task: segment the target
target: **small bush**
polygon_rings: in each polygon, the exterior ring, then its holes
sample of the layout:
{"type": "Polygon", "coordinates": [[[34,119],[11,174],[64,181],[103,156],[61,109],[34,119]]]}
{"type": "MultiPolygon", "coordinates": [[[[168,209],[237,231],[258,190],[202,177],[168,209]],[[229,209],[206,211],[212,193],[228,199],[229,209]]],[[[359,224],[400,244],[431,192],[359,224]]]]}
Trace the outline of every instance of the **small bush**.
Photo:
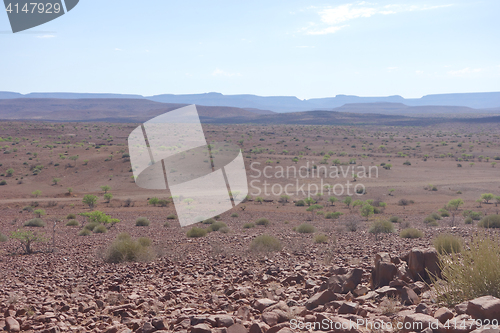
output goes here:
{"type": "Polygon", "coordinates": [[[253,223],[245,223],[243,226],[243,228],[247,229],[254,228],[255,226],[255,224],[253,223]]]}
{"type": "Polygon", "coordinates": [[[107,232],[107,228],[103,225],[99,225],[93,229],[93,232],[96,233],[105,233],[107,232]]]}
{"type": "Polygon", "coordinates": [[[295,204],[295,206],[305,206],[305,201],[303,200],[298,200],[295,204]]]}
{"type": "Polygon", "coordinates": [[[464,301],[474,299],[478,297],[490,295],[495,297],[500,298],[500,264],[500,240],[483,235],[473,238],[472,242],[469,244],[470,250],[464,251],[459,255],[445,256],[447,255],[441,255],[440,265],[442,270],[441,274],[446,283],[438,283],[433,279],[434,285],[440,302],[444,303],[451,307],[464,301]]]}
{"type": "Polygon", "coordinates": [[[9,238],[1,233],[0,234],[0,242],[6,242],[8,239],[9,238]]]}
{"type": "Polygon", "coordinates": [[[231,217],[238,217],[239,216],[238,213],[233,213],[232,212],[231,217]]]}
{"type": "Polygon", "coordinates": [[[393,224],[389,221],[383,220],[378,220],[380,221],[375,221],[371,226],[369,230],[369,232],[374,234],[377,235],[381,233],[392,233],[394,232],[394,228],[393,224]]]}
{"type": "Polygon", "coordinates": [[[325,215],[326,220],[327,219],[337,219],[342,215],[344,215],[340,212],[330,212],[325,215]]]}
{"type": "Polygon", "coordinates": [[[7,182],[5,180],[1,180],[0,182],[0,186],[8,185],[7,184],[7,182]]]}
{"type": "Polygon", "coordinates": [[[207,232],[207,230],[202,228],[194,227],[188,231],[186,235],[190,238],[197,238],[206,236],[207,232]]]}
{"type": "Polygon", "coordinates": [[[430,216],[435,220],[440,220],[443,218],[437,213],[432,213],[430,216]]]}
{"type": "Polygon", "coordinates": [[[500,215],[489,215],[482,219],[478,224],[478,226],[485,228],[500,228],[500,215]]]}
{"type": "Polygon", "coordinates": [[[144,261],[148,261],[154,258],[154,254],[150,247],[151,243],[150,239],[144,238],[140,238],[137,240],[132,239],[128,234],[119,234],[107,250],[105,256],[105,261],[112,263],[129,262],[144,261]]]}
{"type": "Polygon", "coordinates": [[[482,216],[482,213],[480,212],[471,212],[469,215],[472,219],[477,221],[481,220],[482,216]]]}
{"type": "Polygon", "coordinates": [[[324,234],[319,234],[315,236],[314,241],[314,242],[319,244],[323,243],[327,243],[328,241],[328,236],[327,236],[324,234]]]}
{"type": "Polygon", "coordinates": [[[390,222],[395,223],[400,223],[401,221],[399,217],[397,216],[394,216],[390,217],[390,222]]]}
{"type": "Polygon", "coordinates": [[[402,230],[400,233],[400,237],[403,238],[412,238],[410,239],[418,238],[422,238],[423,236],[423,232],[417,229],[413,228],[409,228],[402,230]]]}
{"type": "Polygon", "coordinates": [[[167,219],[176,219],[177,218],[176,215],[172,214],[171,214],[167,216],[167,219]]]}
{"type": "Polygon", "coordinates": [[[75,220],[74,219],[69,221],[66,223],[66,226],[77,226],[80,224],[75,220]]]}
{"type": "Polygon", "coordinates": [[[223,227],[218,230],[220,233],[225,233],[223,234],[229,233],[230,229],[227,227],[223,227]]]}
{"type": "Polygon", "coordinates": [[[257,225],[262,225],[267,227],[270,223],[270,221],[266,218],[260,218],[254,223],[257,225]]]}
{"type": "Polygon", "coordinates": [[[462,248],[462,243],[461,239],[457,237],[450,234],[440,234],[434,239],[433,244],[436,249],[438,253],[443,254],[460,253],[462,248]]]}
{"type": "Polygon", "coordinates": [[[265,235],[256,236],[258,237],[254,238],[250,245],[250,247],[251,251],[258,252],[271,252],[280,251],[282,247],[281,242],[273,236],[264,234],[265,235]]]}
{"type": "Polygon", "coordinates": [[[222,228],[227,227],[227,225],[223,222],[219,222],[212,223],[208,229],[210,231],[218,231],[222,228]]]}
{"type": "Polygon", "coordinates": [[[467,217],[465,220],[465,224],[473,224],[473,219],[471,217],[467,217]]]}
{"type": "Polygon", "coordinates": [[[91,234],[91,230],[85,228],[81,230],[78,234],[78,236],[89,236],[91,234]]]}
{"type": "Polygon", "coordinates": [[[424,223],[426,224],[435,223],[436,221],[432,216],[428,216],[424,219],[424,223]]]}
{"type": "Polygon", "coordinates": [[[398,201],[398,205],[401,206],[406,206],[410,204],[410,201],[406,199],[401,199],[398,201]]]}
{"type": "Polygon", "coordinates": [[[439,212],[442,218],[443,217],[449,217],[450,215],[450,213],[445,209],[440,209],[439,212]]]}
{"type": "Polygon", "coordinates": [[[149,226],[150,222],[146,217],[140,217],[136,219],[136,224],[134,225],[139,226],[149,226]]]}
{"type": "Polygon", "coordinates": [[[72,213],[71,213],[67,215],[66,218],[67,219],[69,220],[76,219],[76,215],[72,213]]]}
{"type": "Polygon", "coordinates": [[[45,224],[42,219],[38,218],[34,218],[24,223],[24,226],[33,227],[44,227],[45,225],[45,224]]]}
{"type": "Polygon", "coordinates": [[[100,224],[96,222],[92,222],[87,224],[84,226],[84,229],[86,229],[90,231],[92,231],[100,224]]]}
{"type": "Polygon", "coordinates": [[[212,224],[216,222],[217,221],[213,218],[210,218],[205,220],[201,223],[206,224],[212,224]]]}
{"type": "Polygon", "coordinates": [[[165,228],[169,228],[170,226],[169,222],[165,222],[164,225],[165,228]]]}
{"type": "Polygon", "coordinates": [[[315,231],[315,227],[309,224],[300,224],[296,229],[297,232],[302,233],[314,233],[315,231]]]}

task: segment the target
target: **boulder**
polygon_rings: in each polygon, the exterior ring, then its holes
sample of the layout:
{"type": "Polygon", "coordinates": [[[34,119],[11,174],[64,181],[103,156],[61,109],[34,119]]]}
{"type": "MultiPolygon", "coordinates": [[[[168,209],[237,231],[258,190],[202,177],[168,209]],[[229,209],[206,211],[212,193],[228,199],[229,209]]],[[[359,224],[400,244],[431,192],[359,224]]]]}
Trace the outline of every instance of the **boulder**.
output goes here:
{"type": "Polygon", "coordinates": [[[417,294],[411,289],[405,286],[405,287],[402,288],[401,296],[401,300],[403,305],[415,305],[419,303],[421,301],[420,300],[417,294]]]}
{"type": "Polygon", "coordinates": [[[259,299],[255,301],[254,306],[257,309],[262,312],[266,308],[277,303],[276,301],[266,298],[262,298],[264,299],[259,299]]]}
{"type": "Polygon", "coordinates": [[[342,293],[347,294],[345,293],[352,292],[356,288],[359,283],[360,285],[363,275],[363,270],[359,268],[356,268],[343,275],[335,275],[331,277],[328,281],[328,289],[336,293],[342,293]]]}
{"type": "Polygon", "coordinates": [[[5,327],[8,332],[19,332],[20,330],[20,325],[18,321],[12,317],[8,317],[6,318],[5,319],[5,327]]]}
{"type": "Polygon", "coordinates": [[[327,290],[317,293],[311,297],[308,301],[306,301],[305,305],[307,309],[313,309],[320,305],[323,305],[332,301],[337,300],[340,298],[332,291],[328,289],[327,290]]]}
{"type": "Polygon", "coordinates": [[[468,302],[467,310],[467,314],[471,316],[476,319],[480,319],[484,320],[487,319],[491,320],[500,318],[500,299],[492,296],[484,296],[475,299],[468,302]]]}
{"type": "Polygon", "coordinates": [[[448,320],[451,320],[454,316],[453,314],[448,308],[442,307],[435,312],[434,317],[434,318],[438,319],[441,323],[445,324],[448,320]]]}
{"type": "Polygon", "coordinates": [[[431,329],[433,333],[446,333],[446,328],[441,323],[431,316],[419,313],[409,314],[404,317],[403,326],[403,332],[407,332],[411,331],[418,332],[423,332],[424,330],[431,329]]]}
{"type": "Polygon", "coordinates": [[[390,282],[394,279],[398,271],[396,264],[392,263],[391,258],[389,254],[384,252],[376,254],[375,261],[375,265],[372,270],[371,277],[371,283],[372,289],[376,289],[384,286],[388,286],[390,282]]]}
{"type": "Polygon", "coordinates": [[[421,248],[413,248],[408,255],[408,272],[411,278],[415,281],[428,281],[429,279],[428,271],[433,275],[440,276],[439,259],[437,252],[434,248],[423,249],[421,248]]]}

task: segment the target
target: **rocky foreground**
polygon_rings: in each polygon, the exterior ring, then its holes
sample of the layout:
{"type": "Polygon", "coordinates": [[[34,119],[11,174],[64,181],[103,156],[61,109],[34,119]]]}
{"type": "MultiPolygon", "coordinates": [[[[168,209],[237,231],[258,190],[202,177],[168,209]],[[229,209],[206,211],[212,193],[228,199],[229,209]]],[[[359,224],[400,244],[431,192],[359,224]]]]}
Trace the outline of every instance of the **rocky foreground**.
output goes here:
{"type": "Polygon", "coordinates": [[[387,253],[378,253],[371,264],[336,266],[313,265],[309,263],[298,264],[290,258],[290,254],[282,252],[271,258],[261,257],[236,262],[224,256],[198,264],[194,261],[175,261],[165,258],[148,263],[137,263],[122,265],[103,265],[93,258],[74,259],[62,257],[55,254],[41,254],[5,259],[2,266],[11,269],[1,284],[0,297],[0,329],[10,332],[119,332],[266,333],[310,331],[345,332],[353,333],[374,331],[454,333],[482,332],[497,333],[500,316],[500,299],[486,296],[460,304],[451,309],[436,306],[434,295],[425,281],[428,273],[439,274],[436,250],[415,248],[403,256],[396,257],[387,253]]]}

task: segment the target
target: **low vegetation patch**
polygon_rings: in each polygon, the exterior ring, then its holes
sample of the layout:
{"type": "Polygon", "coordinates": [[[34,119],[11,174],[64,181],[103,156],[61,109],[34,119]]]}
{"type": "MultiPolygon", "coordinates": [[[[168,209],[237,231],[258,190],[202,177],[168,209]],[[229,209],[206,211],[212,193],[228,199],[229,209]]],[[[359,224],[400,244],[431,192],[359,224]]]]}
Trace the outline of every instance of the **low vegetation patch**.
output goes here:
{"type": "Polygon", "coordinates": [[[243,228],[247,229],[254,228],[255,226],[255,224],[253,223],[245,223],[243,226],[243,228]]]}
{"type": "Polygon", "coordinates": [[[445,254],[460,253],[462,249],[462,240],[454,235],[448,234],[440,234],[434,239],[433,244],[437,251],[441,254],[445,254]]]}
{"type": "Polygon", "coordinates": [[[328,241],[328,236],[324,234],[317,234],[314,239],[314,242],[320,244],[329,242],[328,241]]]}
{"type": "Polygon", "coordinates": [[[205,220],[201,223],[206,224],[212,224],[216,222],[217,221],[213,218],[210,218],[205,220]]]}
{"type": "Polygon", "coordinates": [[[93,231],[99,224],[100,223],[92,222],[87,224],[84,227],[84,229],[91,231],[93,231]]]}
{"type": "Polygon", "coordinates": [[[66,218],[67,219],[69,220],[76,219],[76,215],[73,213],[71,213],[67,215],[66,218]]]}
{"type": "Polygon", "coordinates": [[[271,223],[270,222],[267,218],[259,218],[255,223],[256,225],[260,225],[267,226],[271,223]]]}
{"type": "Polygon", "coordinates": [[[441,254],[440,257],[441,274],[444,281],[439,281],[434,277],[433,282],[439,301],[451,307],[461,302],[483,296],[489,295],[500,298],[500,263],[500,240],[496,238],[491,238],[485,235],[481,235],[474,238],[469,245],[470,249],[464,251],[460,254],[447,255],[441,254]]]}
{"type": "Polygon", "coordinates": [[[205,229],[197,227],[194,227],[188,231],[186,235],[190,238],[197,238],[206,236],[207,232],[207,229],[205,229]]]}
{"type": "Polygon", "coordinates": [[[409,239],[422,238],[423,236],[423,232],[417,229],[413,228],[409,228],[402,230],[400,233],[400,237],[403,238],[411,238],[409,239]]]}
{"type": "Polygon", "coordinates": [[[485,228],[500,228],[500,215],[489,215],[482,219],[478,224],[478,226],[485,228]]]}
{"type": "Polygon", "coordinates": [[[298,233],[314,233],[315,231],[315,227],[309,224],[302,224],[295,228],[298,233]]]}
{"type": "Polygon", "coordinates": [[[227,225],[223,222],[222,222],[219,221],[214,223],[209,226],[208,231],[218,231],[223,228],[227,228],[227,225]]]}
{"type": "Polygon", "coordinates": [[[391,218],[390,216],[390,222],[395,223],[400,223],[401,221],[400,217],[396,216],[392,216],[391,218]]]}
{"type": "Polygon", "coordinates": [[[6,242],[8,239],[9,238],[1,233],[0,234],[0,242],[6,242]]]}
{"type": "Polygon", "coordinates": [[[342,215],[344,215],[340,212],[328,212],[327,214],[326,212],[325,218],[328,219],[337,219],[342,215]]]}
{"type": "Polygon", "coordinates": [[[140,217],[136,219],[136,224],[134,225],[139,226],[149,226],[150,222],[146,217],[140,217]]]}
{"type": "Polygon", "coordinates": [[[91,234],[91,230],[84,228],[78,233],[78,236],[89,236],[91,234]]]}
{"type": "Polygon", "coordinates": [[[140,262],[153,260],[155,256],[153,251],[151,248],[151,241],[147,238],[140,238],[136,240],[132,239],[129,234],[123,233],[118,235],[111,245],[107,248],[105,255],[104,260],[111,263],[130,262],[140,262]]]}
{"type": "Polygon", "coordinates": [[[107,228],[103,225],[99,225],[93,229],[93,232],[96,233],[105,233],[107,232],[107,228]]]}
{"type": "Polygon", "coordinates": [[[69,221],[66,223],[66,226],[77,226],[80,224],[75,220],[74,219],[69,221]]]}
{"type": "Polygon", "coordinates": [[[238,213],[233,213],[232,212],[231,217],[238,217],[239,216],[238,213]]]}
{"type": "Polygon", "coordinates": [[[167,219],[176,219],[177,218],[176,215],[172,214],[171,214],[167,216],[167,219]]]}
{"type": "Polygon", "coordinates": [[[44,227],[45,225],[45,224],[42,219],[38,218],[34,218],[24,223],[24,226],[31,227],[44,227]]]}
{"type": "Polygon", "coordinates": [[[265,235],[256,236],[258,237],[254,238],[250,245],[250,247],[251,251],[256,252],[265,252],[263,253],[280,251],[282,248],[281,242],[276,238],[270,235],[264,234],[265,235]]]}
{"type": "Polygon", "coordinates": [[[369,232],[375,234],[376,238],[378,238],[378,235],[382,233],[392,233],[394,232],[394,228],[393,224],[389,221],[385,220],[379,220],[374,222],[373,222],[369,229],[369,232]]]}

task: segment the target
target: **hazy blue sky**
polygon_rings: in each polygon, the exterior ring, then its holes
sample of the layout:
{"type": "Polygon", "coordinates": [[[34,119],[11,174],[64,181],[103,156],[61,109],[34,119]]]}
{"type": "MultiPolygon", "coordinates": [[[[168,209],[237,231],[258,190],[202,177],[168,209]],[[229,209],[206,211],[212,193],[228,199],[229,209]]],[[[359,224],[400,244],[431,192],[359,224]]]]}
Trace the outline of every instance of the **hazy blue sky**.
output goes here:
{"type": "Polygon", "coordinates": [[[368,96],[401,95],[405,97],[419,97],[426,94],[460,92],[500,91],[500,0],[362,1],[364,2],[299,0],[261,1],[189,1],[153,0],[145,1],[115,0],[81,0],[78,6],[60,18],[24,33],[11,34],[6,12],[0,13],[0,90],[23,92],[102,92],[143,94],[220,92],[225,94],[294,95],[300,98],[324,97],[345,94],[368,96]]]}

